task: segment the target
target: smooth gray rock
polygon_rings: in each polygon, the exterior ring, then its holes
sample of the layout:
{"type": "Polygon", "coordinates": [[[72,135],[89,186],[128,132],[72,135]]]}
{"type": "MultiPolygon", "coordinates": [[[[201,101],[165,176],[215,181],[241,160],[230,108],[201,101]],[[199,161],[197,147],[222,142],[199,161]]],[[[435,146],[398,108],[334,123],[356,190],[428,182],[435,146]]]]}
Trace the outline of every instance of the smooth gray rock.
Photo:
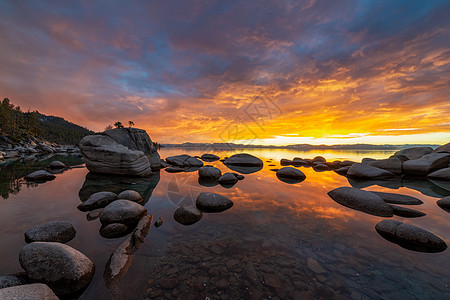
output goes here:
{"type": "Polygon", "coordinates": [[[277,177],[289,178],[294,179],[298,179],[303,180],[306,178],[305,174],[301,171],[293,167],[283,167],[276,172],[277,177]]]}
{"type": "Polygon", "coordinates": [[[334,172],[335,172],[341,175],[346,175],[350,167],[351,166],[343,166],[345,167],[341,167],[334,170],[334,172]]]}
{"type": "Polygon", "coordinates": [[[47,285],[40,283],[32,283],[34,284],[29,284],[11,287],[0,289],[0,299],[9,300],[60,300],[54,293],[47,285]]]}
{"type": "Polygon", "coordinates": [[[123,236],[128,230],[129,228],[125,224],[117,223],[112,223],[101,227],[99,232],[102,237],[107,238],[115,238],[123,236]]]}
{"type": "Polygon", "coordinates": [[[262,160],[252,155],[245,153],[239,153],[241,154],[237,154],[233,155],[227,159],[223,162],[226,165],[242,166],[247,167],[258,167],[263,166],[263,164],[262,160]]]}
{"type": "Polygon", "coordinates": [[[233,184],[238,182],[237,176],[232,173],[226,172],[228,173],[224,173],[218,180],[219,183],[228,184],[233,184]]]}
{"type": "Polygon", "coordinates": [[[131,190],[124,190],[126,191],[122,191],[118,196],[118,199],[122,199],[132,201],[138,203],[142,202],[143,198],[142,197],[137,191],[131,190]]]}
{"type": "Polygon", "coordinates": [[[397,175],[402,173],[402,162],[399,158],[395,157],[392,158],[372,161],[368,163],[369,165],[382,169],[386,170],[392,173],[397,175]]]}
{"type": "Polygon", "coordinates": [[[193,206],[180,206],[174,213],[174,220],[183,225],[191,225],[197,222],[201,219],[203,215],[202,212],[195,207],[193,206]]]}
{"type": "Polygon", "coordinates": [[[0,289],[3,289],[9,287],[27,284],[29,283],[29,280],[25,273],[22,275],[12,275],[0,276],[0,289]]]}
{"type": "Polygon", "coordinates": [[[143,130],[135,128],[116,128],[98,134],[86,136],[80,141],[80,149],[86,163],[86,167],[92,172],[96,173],[139,176],[148,176],[152,174],[152,167],[156,168],[160,168],[160,158],[158,153],[147,133],[143,130]]]}
{"type": "Polygon", "coordinates": [[[448,196],[443,198],[439,200],[438,199],[436,203],[441,207],[446,209],[450,209],[450,196],[448,196]]]}
{"type": "Polygon", "coordinates": [[[40,225],[34,227],[28,230],[25,234],[25,241],[28,243],[39,241],[42,242],[53,242],[66,243],[73,239],[76,235],[76,231],[71,223],[66,221],[53,221],[55,222],[50,222],[40,225]]]}
{"type": "Polygon", "coordinates": [[[176,166],[171,166],[166,168],[165,167],[165,171],[169,173],[177,173],[184,172],[185,170],[184,168],[176,166]]]}
{"type": "Polygon", "coordinates": [[[221,173],[220,169],[217,168],[212,166],[206,165],[208,166],[204,166],[199,169],[198,172],[200,178],[211,179],[216,179],[220,178],[221,174],[221,173]]]}
{"type": "Polygon", "coordinates": [[[381,179],[393,177],[395,176],[394,174],[388,171],[365,164],[360,163],[356,163],[351,166],[347,172],[347,175],[353,177],[369,179],[381,179]]]}
{"type": "Polygon", "coordinates": [[[91,221],[99,218],[101,213],[103,210],[103,208],[99,208],[88,212],[86,216],[86,219],[89,221],[91,221]]]}
{"type": "Polygon", "coordinates": [[[146,215],[147,211],[143,206],[132,201],[126,200],[116,200],[104,208],[100,215],[100,222],[104,225],[115,223],[121,223],[127,225],[132,225],[137,223],[140,219],[146,215]]]}
{"type": "Polygon", "coordinates": [[[398,244],[403,247],[413,250],[428,252],[439,252],[444,251],[447,247],[446,243],[441,239],[432,233],[421,228],[408,224],[392,220],[384,220],[375,225],[376,231],[382,236],[389,240],[398,244]]]}
{"type": "Polygon", "coordinates": [[[370,214],[383,217],[393,217],[393,211],[392,207],[385,203],[380,197],[375,194],[371,192],[361,190],[356,188],[346,187],[341,187],[328,192],[328,195],[335,201],[340,204],[356,210],[358,210],[370,214]]]}
{"type": "Polygon", "coordinates": [[[104,192],[98,192],[91,195],[87,200],[80,204],[77,208],[82,211],[88,211],[93,210],[98,208],[102,208],[106,206],[114,201],[118,199],[118,195],[112,192],[102,191],[104,192]]]}
{"type": "Polygon", "coordinates": [[[397,151],[398,152],[395,152],[393,156],[398,156],[403,155],[407,157],[410,160],[421,158],[423,156],[431,153],[434,150],[430,147],[411,147],[413,148],[409,148],[397,151]]]}
{"type": "Polygon", "coordinates": [[[193,157],[191,157],[186,160],[186,162],[192,167],[199,167],[203,166],[203,162],[197,158],[193,157]]]}
{"type": "Polygon", "coordinates": [[[410,205],[419,205],[424,203],[420,200],[414,197],[406,195],[392,193],[382,192],[371,192],[377,195],[387,203],[395,204],[410,205]]]}
{"type": "Polygon", "coordinates": [[[447,168],[450,161],[450,153],[443,152],[445,153],[433,153],[425,155],[418,159],[410,160],[403,163],[403,170],[406,174],[414,176],[426,176],[431,173],[435,171],[440,169],[447,168]]]}
{"type": "Polygon", "coordinates": [[[345,167],[349,166],[349,167],[356,163],[356,162],[348,160],[345,160],[340,163],[340,167],[345,167]]]}
{"type": "Polygon", "coordinates": [[[201,156],[201,160],[209,162],[216,161],[220,159],[220,157],[216,155],[212,154],[210,154],[206,153],[201,156]]]}
{"type": "Polygon", "coordinates": [[[439,180],[450,181],[450,167],[447,167],[433,172],[427,175],[427,178],[435,179],[439,180]]]}
{"type": "Polygon", "coordinates": [[[361,164],[362,163],[368,164],[372,162],[377,161],[377,159],[369,158],[364,158],[361,160],[361,164]]]}
{"type": "Polygon", "coordinates": [[[191,157],[191,156],[186,154],[182,154],[182,155],[171,156],[166,158],[166,162],[174,166],[183,167],[187,167],[191,166],[185,161],[191,157]]]}
{"type": "Polygon", "coordinates": [[[394,215],[400,216],[403,217],[412,218],[425,216],[426,214],[420,211],[415,210],[399,206],[395,205],[390,205],[392,206],[394,215]]]}
{"type": "Polygon", "coordinates": [[[196,200],[196,205],[198,209],[204,212],[221,212],[230,208],[233,206],[233,202],[231,200],[224,196],[219,194],[213,193],[201,192],[198,196],[196,200]]]}
{"type": "Polygon", "coordinates": [[[64,244],[49,242],[34,242],[23,247],[19,255],[20,264],[27,274],[31,281],[45,283],[58,295],[64,295],[76,292],[87,286],[91,281],[93,277],[95,268],[93,262],[82,253],[64,244]]]}
{"type": "Polygon", "coordinates": [[[52,161],[49,165],[48,167],[52,169],[61,169],[66,167],[67,166],[63,163],[59,161],[52,161]]]}
{"type": "Polygon", "coordinates": [[[445,144],[435,149],[433,152],[441,152],[441,153],[445,152],[450,153],[450,143],[446,143],[448,144],[445,144]]]}
{"type": "Polygon", "coordinates": [[[25,180],[30,181],[45,181],[52,180],[56,178],[56,176],[44,170],[40,170],[33,172],[25,176],[25,180]]]}

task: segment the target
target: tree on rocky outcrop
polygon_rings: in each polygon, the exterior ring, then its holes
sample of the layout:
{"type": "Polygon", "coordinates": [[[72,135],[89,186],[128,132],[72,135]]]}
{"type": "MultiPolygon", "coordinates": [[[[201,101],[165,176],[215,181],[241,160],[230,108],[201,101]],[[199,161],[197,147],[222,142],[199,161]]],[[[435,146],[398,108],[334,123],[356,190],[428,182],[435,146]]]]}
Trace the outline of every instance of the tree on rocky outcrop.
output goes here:
{"type": "Polygon", "coordinates": [[[130,128],[135,125],[133,121],[128,121],[129,126],[130,128]]]}
{"type": "Polygon", "coordinates": [[[111,125],[107,125],[104,130],[105,131],[113,129],[113,126],[111,125]]]}
{"type": "Polygon", "coordinates": [[[114,126],[117,128],[124,128],[124,127],[120,121],[118,121],[114,123],[114,126]]]}

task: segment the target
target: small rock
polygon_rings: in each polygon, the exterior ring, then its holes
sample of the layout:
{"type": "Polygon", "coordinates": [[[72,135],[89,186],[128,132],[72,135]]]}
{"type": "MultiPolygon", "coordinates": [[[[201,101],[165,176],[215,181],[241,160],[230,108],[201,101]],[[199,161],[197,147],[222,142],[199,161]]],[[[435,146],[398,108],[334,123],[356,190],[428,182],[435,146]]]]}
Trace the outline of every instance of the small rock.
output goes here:
{"type": "Polygon", "coordinates": [[[199,194],[196,201],[196,205],[198,209],[204,212],[221,212],[230,208],[233,206],[233,202],[231,200],[224,196],[219,194],[213,193],[206,193],[204,192],[199,194]]]}
{"type": "Polygon", "coordinates": [[[44,170],[40,170],[31,173],[26,176],[25,175],[25,180],[30,181],[35,181],[40,182],[52,180],[56,178],[56,176],[44,170]]]}
{"type": "Polygon", "coordinates": [[[101,213],[103,210],[103,208],[99,208],[88,212],[86,216],[87,220],[90,221],[94,220],[99,218],[101,213]]]}
{"type": "Polygon", "coordinates": [[[100,228],[100,235],[105,238],[115,238],[124,236],[124,235],[128,230],[128,226],[125,225],[120,223],[111,223],[100,228]]]}
{"type": "Polygon", "coordinates": [[[125,190],[118,195],[118,199],[122,199],[132,201],[138,203],[140,203],[143,199],[141,195],[137,192],[133,190],[125,190]]]}
{"type": "Polygon", "coordinates": [[[64,221],[54,221],[56,222],[51,222],[41,225],[36,226],[32,228],[25,233],[25,241],[28,243],[39,241],[42,242],[53,242],[66,243],[75,238],[76,232],[73,226],[70,222],[64,221]]]}
{"type": "Polygon", "coordinates": [[[54,293],[47,285],[40,283],[32,283],[34,284],[29,284],[11,287],[0,289],[0,299],[11,300],[60,300],[54,293]]]}
{"type": "Polygon", "coordinates": [[[450,196],[446,196],[448,197],[445,197],[441,199],[436,202],[439,206],[443,208],[450,209],[450,196]]]}
{"type": "Polygon", "coordinates": [[[217,168],[212,166],[207,165],[200,168],[198,172],[200,178],[209,179],[217,179],[221,177],[221,173],[220,169],[217,168]]]}
{"type": "Polygon", "coordinates": [[[258,167],[263,166],[263,164],[262,160],[252,155],[245,153],[241,153],[239,154],[235,154],[228,158],[223,162],[226,165],[242,166],[251,167],[258,167]]]}
{"type": "Polygon", "coordinates": [[[324,162],[322,163],[326,162],[326,159],[324,157],[320,156],[317,156],[312,159],[313,163],[316,162],[324,162]]]}
{"type": "Polygon", "coordinates": [[[410,205],[419,205],[423,203],[422,201],[414,197],[410,196],[392,193],[380,192],[371,192],[377,195],[387,203],[395,204],[410,205]]]}
{"type": "Polygon", "coordinates": [[[204,161],[210,162],[219,160],[220,158],[219,156],[212,154],[203,154],[200,158],[204,161]]]}
{"type": "Polygon", "coordinates": [[[12,275],[0,276],[0,289],[3,289],[9,287],[27,284],[29,283],[29,280],[25,273],[22,274],[24,275],[12,275]]]}
{"type": "Polygon", "coordinates": [[[276,172],[276,175],[279,177],[297,179],[303,180],[307,177],[304,174],[304,173],[297,169],[292,167],[283,167],[276,172]]]}
{"type": "Polygon", "coordinates": [[[403,217],[412,218],[419,217],[427,215],[426,214],[420,211],[415,210],[398,206],[394,205],[390,205],[392,206],[394,215],[400,216],[403,217]]]}
{"type": "Polygon", "coordinates": [[[105,192],[98,192],[91,195],[87,200],[80,204],[77,208],[82,211],[87,211],[105,207],[114,201],[118,199],[118,197],[115,193],[111,192],[103,191],[105,192]]]}
{"type": "Polygon", "coordinates": [[[173,166],[165,168],[165,171],[171,173],[177,173],[184,172],[185,170],[184,168],[175,166],[173,166]]]}
{"type": "Polygon", "coordinates": [[[238,182],[238,180],[236,176],[232,173],[226,172],[228,173],[223,174],[218,180],[219,183],[232,184],[234,184],[238,182]]]}
{"type": "Polygon", "coordinates": [[[201,219],[203,215],[201,211],[199,211],[196,207],[190,206],[180,206],[174,213],[174,219],[179,223],[185,225],[191,225],[197,222],[201,219]]]}
{"type": "Polygon", "coordinates": [[[324,268],[313,258],[309,257],[307,260],[307,267],[312,271],[318,274],[326,272],[324,268]]]}
{"type": "Polygon", "coordinates": [[[394,174],[388,171],[378,168],[372,166],[367,164],[360,163],[356,163],[351,166],[347,172],[347,175],[353,177],[372,179],[380,179],[387,178],[395,176],[394,174]]]}
{"type": "Polygon", "coordinates": [[[162,217],[159,217],[155,222],[155,227],[161,227],[159,226],[163,225],[164,221],[163,221],[162,217]]]}
{"type": "Polygon", "coordinates": [[[427,178],[435,179],[440,180],[450,181],[450,167],[446,168],[444,168],[433,172],[427,175],[427,178]]]}
{"type": "Polygon", "coordinates": [[[104,225],[115,223],[121,223],[127,225],[132,225],[137,223],[140,219],[146,215],[147,211],[143,206],[134,202],[127,200],[116,200],[104,208],[100,216],[100,222],[104,225]]]}
{"type": "Polygon", "coordinates": [[[59,161],[52,161],[48,166],[49,168],[54,169],[61,169],[66,167],[67,166],[63,163],[59,161]]]}

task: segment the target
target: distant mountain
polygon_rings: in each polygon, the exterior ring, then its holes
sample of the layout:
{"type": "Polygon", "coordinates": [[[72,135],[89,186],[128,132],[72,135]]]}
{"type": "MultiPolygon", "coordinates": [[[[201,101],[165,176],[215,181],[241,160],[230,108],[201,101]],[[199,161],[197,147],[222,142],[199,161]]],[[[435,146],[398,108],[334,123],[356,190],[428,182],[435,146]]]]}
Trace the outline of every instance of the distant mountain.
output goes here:
{"type": "Polygon", "coordinates": [[[193,148],[216,149],[220,150],[235,149],[255,148],[272,149],[290,149],[302,151],[315,150],[328,150],[326,149],[336,150],[398,150],[411,147],[422,146],[420,147],[427,146],[433,148],[440,146],[440,145],[407,144],[399,145],[393,145],[387,144],[383,145],[363,144],[351,144],[329,145],[296,144],[279,146],[277,145],[262,145],[226,143],[188,143],[176,144],[161,144],[162,147],[178,147],[193,148]]]}
{"type": "Polygon", "coordinates": [[[78,144],[81,139],[85,136],[93,133],[93,131],[68,121],[60,117],[53,116],[49,116],[39,113],[38,113],[40,132],[40,136],[48,141],[60,144],[78,144]]]}

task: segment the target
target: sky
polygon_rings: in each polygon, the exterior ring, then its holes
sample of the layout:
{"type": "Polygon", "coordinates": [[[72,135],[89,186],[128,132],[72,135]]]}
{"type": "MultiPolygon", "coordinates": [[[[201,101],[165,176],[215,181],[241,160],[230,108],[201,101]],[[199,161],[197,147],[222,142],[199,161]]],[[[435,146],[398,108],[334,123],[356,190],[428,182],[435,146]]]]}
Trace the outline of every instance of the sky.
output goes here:
{"type": "Polygon", "coordinates": [[[443,144],[450,141],[450,0],[345,1],[337,0],[208,1],[204,0],[188,1],[0,1],[0,98],[8,97],[23,110],[35,110],[48,115],[56,115],[95,131],[103,131],[107,125],[120,121],[125,124],[131,121],[148,132],[152,139],[161,143],[204,142],[237,142],[259,144],[340,144],[363,143],[384,144],[421,143],[443,144]]]}

